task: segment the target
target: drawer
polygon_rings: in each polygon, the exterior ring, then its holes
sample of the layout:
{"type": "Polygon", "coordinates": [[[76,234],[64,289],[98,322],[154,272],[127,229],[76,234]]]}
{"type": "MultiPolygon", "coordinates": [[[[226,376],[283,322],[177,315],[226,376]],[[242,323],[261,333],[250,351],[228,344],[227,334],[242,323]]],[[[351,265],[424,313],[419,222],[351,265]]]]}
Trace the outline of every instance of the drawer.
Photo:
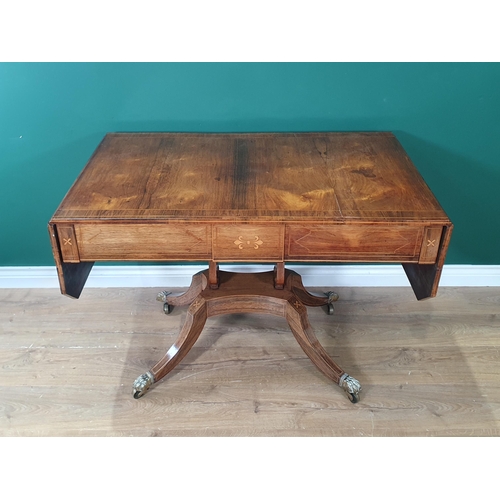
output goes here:
{"type": "Polygon", "coordinates": [[[404,261],[409,262],[418,261],[423,235],[423,228],[407,226],[379,225],[288,225],[287,229],[285,257],[290,260],[318,260],[346,262],[355,260],[377,262],[404,261]]]}
{"type": "Polygon", "coordinates": [[[80,259],[89,261],[102,260],[205,260],[210,259],[211,247],[211,234],[209,225],[166,224],[143,224],[139,223],[127,224],[123,223],[111,224],[75,224],[74,228],[80,259]]]}
{"type": "Polygon", "coordinates": [[[284,225],[225,224],[223,225],[214,224],[213,229],[212,237],[213,241],[213,260],[218,261],[283,261],[284,239],[284,225]]]}

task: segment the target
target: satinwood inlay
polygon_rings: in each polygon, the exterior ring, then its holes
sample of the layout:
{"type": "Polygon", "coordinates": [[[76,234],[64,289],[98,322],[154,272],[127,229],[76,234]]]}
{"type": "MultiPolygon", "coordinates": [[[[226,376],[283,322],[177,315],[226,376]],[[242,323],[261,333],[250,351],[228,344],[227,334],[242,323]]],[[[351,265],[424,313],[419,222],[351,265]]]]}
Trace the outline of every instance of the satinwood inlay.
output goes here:
{"type": "Polygon", "coordinates": [[[263,242],[258,236],[254,236],[254,240],[248,240],[244,241],[243,236],[240,235],[237,240],[234,241],[234,245],[235,243],[241,251],[244,247],[245,242],[247,246],[253,246],[254,249],[258,249],[263,243],[263,242]]]}

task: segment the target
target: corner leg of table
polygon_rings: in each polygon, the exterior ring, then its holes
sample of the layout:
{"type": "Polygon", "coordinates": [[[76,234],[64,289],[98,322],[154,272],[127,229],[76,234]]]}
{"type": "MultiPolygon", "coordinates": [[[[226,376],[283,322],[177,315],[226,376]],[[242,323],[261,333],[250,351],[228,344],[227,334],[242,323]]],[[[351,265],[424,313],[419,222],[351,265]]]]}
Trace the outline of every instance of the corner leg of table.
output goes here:
{"type": "Polygon", "coordinates": [[[177,339],[164,356],[154,365],[152,369],[136,379],[133,386],[133,396],[137,399],[144,395],[151,387],[154,383],[158,382],[177,366],[188,353],[195,343],[204,327],[207,317],[207,310],[206,301],[199,296],[189,307],[186,318],[179,335],[177,339]]]}
{"type": "Polygon", "coordinates": [[[334,362],[320,343],[315,335],[309,322],[305,306],[297,299],[291,299],[286,306],[285,315],[291,330],[300,346],[316,367],[327,377],[344,389],[351,402],[355,403],[359,401],[359,393],[361,390],[361,386],[357,380],[350,376],[334,362]]]}

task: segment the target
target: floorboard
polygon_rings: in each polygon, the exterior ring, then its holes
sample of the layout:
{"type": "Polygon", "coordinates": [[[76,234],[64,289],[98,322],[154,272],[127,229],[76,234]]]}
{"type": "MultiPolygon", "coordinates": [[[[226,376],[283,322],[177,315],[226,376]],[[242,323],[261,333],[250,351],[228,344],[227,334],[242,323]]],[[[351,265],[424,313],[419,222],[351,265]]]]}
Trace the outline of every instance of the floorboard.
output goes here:
{"type": "Polygon", "coordinates": [[[79,300],[66,299],[53,289],[0,289],[0,436],[360,436],[499,436],[500,430],[500,290],[496,288],[441,288],[436,298],[418,303],[409,288],[341,288],[333,317],[321,309],[309,308],[310,321],[320,342],[344,370],[359,380],[363,387],[359,404],[350,403],[341,389],[324,377],[301,351],[283,318],[261,315],[232,314],[209,319],[199,341],[178,368],[138,401],[132,398],[132,384],[136,377],[150,368],[174,342],[187,309],[177,307],[169,317],[163,314],[154,289],[86,289],[79,300]]]}

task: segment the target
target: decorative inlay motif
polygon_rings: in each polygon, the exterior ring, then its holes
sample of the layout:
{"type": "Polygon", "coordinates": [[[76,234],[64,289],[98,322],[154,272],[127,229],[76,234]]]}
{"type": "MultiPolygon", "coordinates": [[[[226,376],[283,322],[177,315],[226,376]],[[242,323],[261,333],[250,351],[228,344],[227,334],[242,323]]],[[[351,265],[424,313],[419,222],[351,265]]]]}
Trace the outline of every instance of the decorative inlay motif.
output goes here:
{"type": "Polygon", "coordinates": [[[203,300],[199,297],[197,297],[191,305],[195,308],[197,308],[201,305],[202,305],[203,300]]]}
{"type": "Polygon", "coordinates": [[[254,240],[245,240],[244,241],[243,236],[239,236],[237,240],[234,241],[234,244],[237,245],[240,250],[242,250],[243,249],[245,244],[248,246],[253,246],[254,249],[258,249],[263,243],[263,242],[258,236],[254,236],[254,240]]]}
{"type": "Polygon", "coordinates": [[[71,238],[63,238],[63,245],[68,245],[72,246],[71,238]]]}
{"type": "Polygon", "coordinates": [[[434,239],[432,240],[428,239],[427,246],[428,247],[432,246],[433,248],[435,245],[436,240],[434,239]]]}

